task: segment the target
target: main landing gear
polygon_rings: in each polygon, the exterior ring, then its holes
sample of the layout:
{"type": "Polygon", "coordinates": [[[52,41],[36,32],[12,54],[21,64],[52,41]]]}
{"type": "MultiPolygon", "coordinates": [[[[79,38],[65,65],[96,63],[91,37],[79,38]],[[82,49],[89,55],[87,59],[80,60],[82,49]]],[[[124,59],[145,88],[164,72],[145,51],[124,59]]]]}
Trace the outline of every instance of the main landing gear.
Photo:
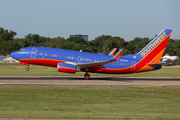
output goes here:
{"type": "Polygon", "coordinates": [[[29,71],[30,70],[29,65],[26,69],[26,71],[29,71]]]}
{"type": "Polygon", "coordinates": [[[86,74],[84,76],[85,79],[88,80],[90,79],[90,75],[86,72],[86,74]]]}

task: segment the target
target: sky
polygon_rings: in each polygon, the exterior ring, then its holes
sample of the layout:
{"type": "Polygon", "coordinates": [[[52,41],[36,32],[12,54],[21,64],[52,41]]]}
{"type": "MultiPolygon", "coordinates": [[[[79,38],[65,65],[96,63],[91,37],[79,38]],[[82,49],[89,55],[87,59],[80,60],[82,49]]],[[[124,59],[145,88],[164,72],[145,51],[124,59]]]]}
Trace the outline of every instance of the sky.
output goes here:
{"type": "Polygon", "coordinates": [[[64,37],[66,40],[71,35],[79,34],[88,35],[89,41],[93,40],[99,36],[104,35],[118,36],[122,38],[126,41],[132,40],[136,37],[140,37],[142,38],[146,37],[151,38],[158,34],[164,29],[173,29],[172,33],[171,38],[176,39],[180,39],[180,0],[0,0],[0,27],[17,32],[16,38],[23,38],[29,34],[38,34],[41,36],[53,38],[58,37],[64,37]]]}

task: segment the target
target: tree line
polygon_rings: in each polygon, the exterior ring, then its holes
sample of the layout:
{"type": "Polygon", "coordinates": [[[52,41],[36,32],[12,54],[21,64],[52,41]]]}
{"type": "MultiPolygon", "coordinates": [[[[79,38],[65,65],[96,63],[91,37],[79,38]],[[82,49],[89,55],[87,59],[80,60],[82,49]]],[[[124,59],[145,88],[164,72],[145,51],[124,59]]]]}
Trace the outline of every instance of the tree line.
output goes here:
{"type": "MultiPolygon", "coordinates": [[[[103,35],[99,36],[93,40],[89,41],[85,41],[82,37],[73,37],[65,39],[66,38],[60,37],[53,38],[45,37],[41,36],[37,34],[29,34],[24,37],[26,38],[14,38],[14,36],[18,34],[14,31],[10,31],[3,29],[1,26],[0,31],[0,54],[3,55],[9,55],[11,52],[19,50],[20,48],[34,46],[47,47],[64,49],[80,51],[81,50],[84,52],[100,53],[101,52],[109,54],[112,49],[117,48],[124,48],[122,55],[134,54],[138,52],[148,44],[153,38],[152,39],[145,37],[146,38],[137,37],[130,41],[126,41],[122,38],[117,36],[113,37],[109,35],[103,35]]],[[[168,53],[169,55],[174,56],[180,56],[180,39],[178,40],[170,39],[166,47],[164,54],[168,53]]]]}

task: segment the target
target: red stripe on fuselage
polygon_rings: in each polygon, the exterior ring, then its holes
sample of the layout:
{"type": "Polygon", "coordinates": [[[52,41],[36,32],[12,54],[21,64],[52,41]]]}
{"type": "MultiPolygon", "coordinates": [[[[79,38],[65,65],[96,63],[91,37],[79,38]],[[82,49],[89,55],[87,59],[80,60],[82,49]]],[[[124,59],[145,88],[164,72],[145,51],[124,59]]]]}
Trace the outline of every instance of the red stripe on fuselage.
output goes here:
{"type": "Polygon", "coordinates": [[[22,62],[32,64],[46,66],[57,67],[57,64],[60,63],[64,63],[65,61],[58,60],[48,59],[23,59],[18,61],[22,62]]]}

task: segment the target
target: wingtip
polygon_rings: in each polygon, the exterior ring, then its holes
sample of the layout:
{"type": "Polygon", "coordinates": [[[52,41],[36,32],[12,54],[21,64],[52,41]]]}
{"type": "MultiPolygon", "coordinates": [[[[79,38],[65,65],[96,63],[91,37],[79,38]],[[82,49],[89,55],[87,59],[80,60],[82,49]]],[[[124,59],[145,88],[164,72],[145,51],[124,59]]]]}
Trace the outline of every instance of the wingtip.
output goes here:
{"type": "Polygon", "coordinates": [[[113,58],[112,60],[115,61],[117,61],[119,58],[123,50],[123,48],[121,48],[116,54],[113,58]]]}

